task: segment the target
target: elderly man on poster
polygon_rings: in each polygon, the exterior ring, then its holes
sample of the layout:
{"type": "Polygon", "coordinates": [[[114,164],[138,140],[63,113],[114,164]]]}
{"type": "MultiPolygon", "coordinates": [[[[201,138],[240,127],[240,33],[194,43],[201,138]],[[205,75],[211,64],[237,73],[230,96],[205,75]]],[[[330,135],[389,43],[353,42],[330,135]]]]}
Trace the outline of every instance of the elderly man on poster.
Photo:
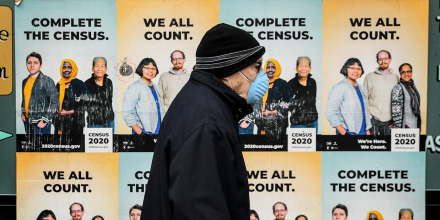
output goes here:
{"type": "Polygon", "coordinates": [[[414,214],[413,210],[409,208],[403,208],[399,210],[399,220],[413,220],[414,218],[413,219],[414,214]]]}
{"type": "Polygon", "coordinates": [[[268,87],[268,78],[262,70],[262,56],[266,50],[248,32],[226,24],[218,24],[207,32],[202,39],[196,52],[196,70],[192,72],[190,79],[175,99],[164,120],[158,136],[143,205],[141,220],[152,219],[208,219],[213,220],[236,219],[248,219],[250,210],[249,194],[247,173],[239,139],[237,124],[240,119],[252,111],[250,103],[260,100],[266,92],[268,87]]]}
{"type": "Polygon", "coordinates": [[[107,59],[104,57],[94,57],[92,64],[92,73],[90,78],[85,81],[85,85],[86,85],[88,89],[90,94],[89,105],[87,109],[87,128],[112,128],[112,132],[114,132],[114,113],[112,105],[113,97],[113,85],[112,81],[108,78],[107,69],[107,59]]]}

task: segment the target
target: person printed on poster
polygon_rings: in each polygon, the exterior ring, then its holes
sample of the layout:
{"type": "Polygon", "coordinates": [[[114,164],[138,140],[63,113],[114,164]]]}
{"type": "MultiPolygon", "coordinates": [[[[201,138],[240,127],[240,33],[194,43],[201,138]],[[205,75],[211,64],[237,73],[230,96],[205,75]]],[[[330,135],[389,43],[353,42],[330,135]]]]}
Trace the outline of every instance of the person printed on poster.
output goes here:
{"type": "Polygon", "coordinates": [[[258,134],[262,135],[266,135],[270,138],[275,139],[280,139],[286,135],[286,130],[289,123],[288,120],[288,113],[293,107],[294,103],[292,90],[286,81],[280,78],[281,72],[281,66],[277,60],[273,59],[266,60],[265,71],[269,79],[269,87],[263,99],[263,107],[261,116],[255,118],[255,122],[258,128],[258,134]]]}
{"type": "Polygon", "coordinates": [[[130,208],[129,213],[129,219],[132,220],[140,220],[142,211],[142,206],[138,204],[136,204],[130,208]]]}
{"type": "Polygon", "coordinates": [[[366,219],[369,220],[384,220],[381,213],[377,211],[371,211],[369,212],[368,213],[366,219]]]}
{"type": "Polygon", "coordinates": [[[332,210],[332,220],[346,220],[348,216],[348,210],[346,206],[342,204],[337,204],[332,210]]]}
{"type": "Polygon", "coordinates": [[[95,216],[91,219],[94,220],[104,220],[104,218],[102,216],[98,215],[95,216]]]}
{"type": "Polygon", "coordinates": [[[142,135],[142,133],[147,134],[158,134],[164,114],[163,105],[160,95],[158,86],[151,80],[156,77],[158,70],[156,63],[153,58],[144,58],[139,64],[135,71],[140,77],[137,81],[133,82],[127,89],[124,94],[123,104],[121,113],[122,117],[128,126],[132,128],[132,134],[142,135]]]}
{"type": "Polygon", "coordinates": [[[92,73],[90,78],[85,81],[85,85],[87,86],[89,93],[89,104],[87,108],[87,128],[112,128],[112,132],[114,133],[114,113],[112,105],[113,97],[113,86],[112,81],[108,78],[107,71],[107,59],[104,57],[94,57],[92,64],[92,73]]]}
{"type": "Polygon", "coordinates": [[[174,99],[189,79],[190,77],[190,73],[186,68],[182,68],[186,60],[184,52],[179,50],[175,50],[170,54],[172,66],[170,70],[161,74],[158,84],[164,109],[165,114],[174,99]]]}
{"type": "Polygon", "coordinates": [[[288,213],[287,205],[285,203],[281,202],[276,202],[272,207],[274,216],[276,220],[285,220],[286,216],[288,213]]]}
{"type": "Polygon", "coordinates": [[[255,210],[251,209],[250,212],[250,220],[260,220],[259,216],[257,212],[255,210]]]}
{"type": "Polygon", "coordinates": [[[26,57],[26,64],[30,75],[22,81],[22,91],[21,118],[24,124],[26,134],[50,134],[52,120],[57,110],[58,102],[57,91],[53,79],[41,72],[42,62],[42,58],[40,54],[35,52],[33,52],[26,57]]]}
{"type": "Polygon", "coordinates": [[[400,80],[398,84],[393,88],[392,93],[392,102],[391,100],[392,108],[393,128],[421,128],[420,105],[420,95],[418,91],[412,78],[413,70],[412,66],[408,63],[400,64],[399,70],[400,76],[400,80]]]}
{"type": "Polygon", "coordinates": [[[247,115],[240,120],[239,119],[238,126],[239,134],[242,135],[251,134],[249,135],[254,134],[254,130],[255,120],[257,118],[262,117],[262,100],[257,101],[259,102],[253,103],[251,104],[253,109],[253,112],[247,115]]]}
{"type": "Polygon", "coordinates": [[[75,62],[70,59],[66,59],[61,62],[60,71],[61,78],[56,86],[59,96],[59,106],[58,115],[54,118],[55,134],[62,135],[82,135],[85,124],[85,115],[86,107],[88,104],[88,100],[89,92],[84,82],[76,78],[78,72],[78,68],[75,62]]]}
{"type": "Polygon", "coordinates": [[[36,219],[37,220],[56,220],[56,218],[55,213],[51,210],[43,210],[43,212],[42,210],[36,219]]]}
{"type": "Polygon", "coordinates": [[[413,220],[414,218],[414,213],[412,209],[408,208],[403,208],[399,210],[399,220],[413,220]]]}
{"type": "Polygon", "coordinates": [[[364,80],[363,84],[365,91],[366,100],[370,114],[372,117],[371,121],[372,125],[371,132],[374,135],[391,135],[391,128],[393,124],[391,109],[391,98],[392,91],[399,81],[399,78],[389,66],[392,60],[391,53],[385,50],[380,50],[376,55],[376,60],[379,66],[376,70],[367,74],[364,80]]]}
{"type": "Polygon", "coordinates": [[[72,220],[82,220],[82,218],[84,214],[84,208],[82,204],[77,202],[75,202],[70,206],[69,211],[70,209],[70,215],[72,216],[72,220]]]}
{"type": "Polygon", "coordinates": [[[291,114],[290,118],[291,128],[318,128],[318,114],[316,106],[316,96],[317,92],[316,81],[312,78],[310,73],[311,69],[311,59],[306,56],[301,56],[297,58],[296,65],[296,70],[297,72],[294,78],[288,81],[288,83],[292,90],[295,102],[293,109],[291,110],[291,114]]]}
{"type": "Polygon", "coordinates": [[[300,214],[302,215],[298,215],[295,219],[296,220],[308,220],[307,216],[300,214]]]}
{"type": "Polygon", "coordinates": [[[362,76],[364,72],[362,65],[359,59],[355,58],[349,58],[342,67],[340,72],[345,78],[333,86],[328,96],[326,112],[326,116],[331,126],[336,129],[336,135],[370,135],[371,124],[365,92],[362,86],[356,80],[362,76]]]}

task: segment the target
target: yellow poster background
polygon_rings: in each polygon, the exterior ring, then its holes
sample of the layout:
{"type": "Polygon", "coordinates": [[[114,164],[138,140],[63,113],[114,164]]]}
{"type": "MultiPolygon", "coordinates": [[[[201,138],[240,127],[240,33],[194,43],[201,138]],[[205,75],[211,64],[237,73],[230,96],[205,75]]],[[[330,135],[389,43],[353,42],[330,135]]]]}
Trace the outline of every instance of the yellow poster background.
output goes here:
{"type": "Polygon", "coordinates": [[[58,219],[71,219],[69,212],[69,208],[72,203],[77,202],[81,203],[84,207],[84,212],[83,219],[92,219],[95,215],[100,215],[107,219],[114,219],[118,214],[118,198],[119,154],[104,153],[17,153],[17,219],[36,219],[40,212],[46,209],[52,210],[58,219]],[[60,172],[64,172],[64,179],[59,178],[51,179],[45,179],[44,171],[60,172]],[[80,192],[63,192],[63,186],[66,189],[72,189],[72,185],[80,186],[80,192]],[[61,188],[61,192],[46,192],[45,189],[52,191],[57,191],[61,188]]]}
{"type": "Polygon", "coordinates": [[[276,202],[284,202],[288,208],[288,213],[285,219],[292,219],[301,214],[305,215],[310,219],[321,219],[321,152],[243,152],[248,172],[255,171],[267,171],[267,178],[249,178],[250,189],[255,191],[250,193],[250,199],[251,209],[255,209],[261,219],[274,219],[272,207],[276,202]],[[258,192],[256,189],[263,189],[261,188],[269,189],[274,186],[272,193],[267,190],[258,192]],[[286,184],[290,184],[294,190],[287,191],[286,184]],[[279,189],[276,193],[276,184],[280,187],[284,187],[282,193],[279,189]],[[276,171],[280,176],[276,175],[276,171]]]}
{"type": "MultiPolygon", "coordinates": [[[[154,1],[134,0],[132,1],[117,1],[118,51],[118,64],[122,63],[126,57],[131,65],[137,66],[142,59],[148,57],[152,58],[156,61],[159,71],[153,82],[157,84],[159,78],[162,73],[169,70],[172,66],[170,59],[171,52],[175,50],[180,50],[185,53],[186,61],[183,67],[191,71],[195,63],[195,53],[198,45],[205,32],[219,22],[219,0],[184,0],[172,1],[160,0],[154,1]],[[143,19],[163,19],[164,27],[159,27],[157,22],[155,27],[146,27],[143,19]],[[173,36],[180,33],[180,39],[176,37],[166,41],[164,36],[173,36]],[[154,39],[148,41],[145,37],[145,32],[153,32],[146,37],[154,39]],[[156,38],[162,35],[162,39],[156,41],[153,36],[157,32],[156,38]],[[178,25],[171,25],[174,18],[178,25]]],[[[138,79],[138,75],[135,72],[132,76],[124,77],[119,75],[118,94],[118,100],[119,134],[132,134],[132,129],[127,126],[122,118],[120,113],[122,108],[124,93],[130,84],[138,79]]]]}
{"type": "Polygon", "coordinates": [[[325,111],[327,104],[328,94],[333,86],[345,77],[340,73],[341,68],[347,59],[353,57],[358,58],[361,62],[365,71],[363,76],[356,81],[362,84],[366,74],[375,70],[379,66],[376,62],[376,56],[377,52],[383,49],[387,50],[391,53],[392,59],[390,67],[398,74],[398,67],[404,62],[410,63],[413,67],[413,79],[421,97],[422,134],[426,134],[427,89],[428,36],[428,28],[429,0],[404,0],[394,1],[372,0],[368,1],[360,0],[347,1],[341,0],[327,0],[323,2],[323,69],[323,117],[321,117],[323,124],[322,134],[330,135],[335,133],[335,129],[331,127],[325,116],[325,111]],[[373,40],[369,39],[363,40],[352,40],[350,34],[354,31],[379,32],[392,31],[396,31],[393,41],[389,32],[387,40],[373,40]],[[371,18],[371,26],[352,26],[349,18],[371,18]],[[377,22],[380,17],[384,20],[389,19],[389,26],[376,26],[377,22]],[[395,18],[397,22],[393,22],[395,18]]]}
{"type": "Polygon", "coordinates": [[[8,95],[12,93],[13,77],[13,60],[12,62],[13,55],[12,46],[13,46],[12,23],[12,13],[11,8],[4,6],[0,6],[0,20],[2,21],[0,27],[0,95],[8,95]]]}

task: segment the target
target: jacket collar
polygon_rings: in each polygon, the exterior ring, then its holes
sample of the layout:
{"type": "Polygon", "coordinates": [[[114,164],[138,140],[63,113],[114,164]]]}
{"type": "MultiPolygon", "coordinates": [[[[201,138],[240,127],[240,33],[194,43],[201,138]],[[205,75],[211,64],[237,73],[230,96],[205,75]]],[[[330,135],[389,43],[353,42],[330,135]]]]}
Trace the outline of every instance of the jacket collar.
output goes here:
{"type": "MultiPolygon", "coordinates": [[[[36,78],[35,80],[38,80],[36,79],[41,78],[39,77],[44,75],[41,70],[40,72],[36,78]]],[[[30,73],[27,78],[29,79],[31,77],[30,73]]]]}
{"type": "Polygon", "coordinates": [[[253,112],[252,105],[247,104],[246,100],[240,96],[215,76],[207,72],[200,70],[196,70],[191,73],[190,80],[193,80],[199,82],[215,91],[218,96],[229,106],[234,116],[234,120],[238,123],[238,121],[248,114],[253,112]]]}
{"type": "MultiPolygon", "coordinates": [[[[174,70],[174,66],[173,68],[172,66],[168,72],[171,74],[175,75],[179,75],[174,70]]],[[[186,75],[187,73],[188,75],[188,70],[186,68],[182,68],[183,70],[182,74],[181,73],[180,75],[186,75]]]]}

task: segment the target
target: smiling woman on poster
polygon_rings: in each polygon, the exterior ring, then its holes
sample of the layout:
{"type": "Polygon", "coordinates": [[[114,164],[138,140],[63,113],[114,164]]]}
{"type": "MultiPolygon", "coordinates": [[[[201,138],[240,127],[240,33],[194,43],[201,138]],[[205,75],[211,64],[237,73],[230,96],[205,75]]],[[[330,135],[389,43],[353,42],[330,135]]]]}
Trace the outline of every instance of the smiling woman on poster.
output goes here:
{"type": "Polygon", "coordinates": [[[376,211],[370,211],[367,215],[366,220],[384,220],[380,212],[376,211]]]}
{"type": "Polygon", "coordinates": [[[345,63],[340,71],[346,78],[334,85],[328,96],[326,112],[326,116],[331,126],[336,128],[336,134],[346,135],[344,134],[355,135],[370,135],[371,121],[366,101],[365,92],[361,84],[358,84],[356,80],[360,78],[364,72],[362,65],[359,59],[355,58],[350,58],[345,63]]]}
{"type": "Polygon", "coordinates": [[[131,134],[158,134],[161,122],[164,116],[163,105],[158,92],[158,87],[151,80],[156,77],[158,70],[156,63],[152,58],[144,58],[139,64],[136,69],[136,73],[141,77],[137,81],[133,82],[128,88],[124,94],[123,104],[121,113],[123,118],[127,125],[133,129],[131,134]]]}
{"type": "Polygon", "coordinates": [[[255,122],[258,128],[258,134],[265,135],[272,138],[280,139],[282,135],[286,135],[286,129],[289,123],[288,120],[288,114],[293,106],[293,94],[292,90],[286,81],[280,78],[282,68],[278,61],[274,59],[270,59],[266,61],[265,68],[266,73],[269,79],[269,87],[263,99],[263,107],[262,114],[259,114],[260,117],[256,117],[255,122]]]}
{"type": "Polygon", "coordinates": [[[75,62],[70,59],[66,59],[61,62],[60,71],[61,78],[56,87],[59,94],[59,110],[57,115],[54,120],[55,134],[83,134],[83,130],[85,125],[85,114],[89,93],[87,88],[83,81],[76,79],[78,68],[75,62]]]}
{"type": "Polygon", "coordinates": [[[409,63],[405,63],[399,66],[400,79],[399,83],[393,88],[392,93],[392,99],[391,103],[392,107],[392,116],[394,123],[393,128],[421,128],[420,105],[420,96],[412,78],[412,67],[409,63]]]}

